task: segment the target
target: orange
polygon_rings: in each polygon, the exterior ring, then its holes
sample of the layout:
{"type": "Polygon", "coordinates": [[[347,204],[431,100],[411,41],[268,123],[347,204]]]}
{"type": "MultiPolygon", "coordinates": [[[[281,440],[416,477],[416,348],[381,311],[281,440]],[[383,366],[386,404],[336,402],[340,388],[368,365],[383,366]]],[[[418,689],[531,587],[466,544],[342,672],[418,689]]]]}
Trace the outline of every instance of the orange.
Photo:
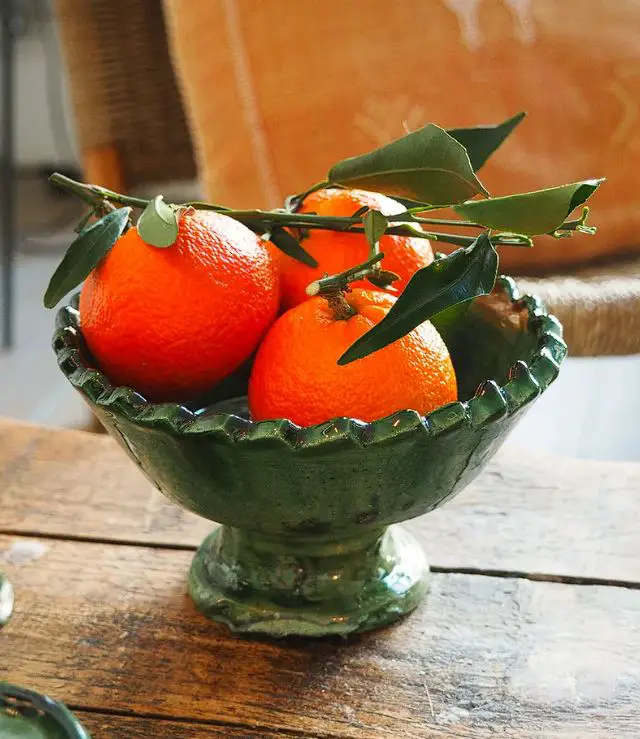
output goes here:
{"type": "MultiPolygon", "coordinates": [[[[370,256],[369,246],[364,234],[335,232],[311,228],[300,243],[320,264],[314,269],[284,254],[276,254],[276,260],[280,267],[283,308],[290,308],[307,299],[305,289],[309,283],[327,274],[335,274],[362,263],[370,256]]],[[[396,201],[381,194],[362,190],[330,188],[314,192],[306,197],[299,212],[322,215],[351,216],[363,206],[380,211],[385,215],[395,215],[407,209],[396,201]]],[[[392,284],[398,291],[402,291],[413,274],[433,261],[433,254],[429,240],[416,237],[385,235],[380,239],[380,250],[386,255],[382,263],[383,268],[399,275],[400,279],[392,284]]],[[[354,287],[371,288],[370,283],[363,281],[354,283],[354,287]]]]}
{"type": "Polygon", "coordinates": [[[345,320],[338,317],[324,297],[314,297],[284,313],[269,330],[257,353],[249,384],[249,407],[254,420],[287,418],[304,427],[343,416],[372,421],[402,409],[412,409],[424,414],[457,398],[456,376],[446,345],[433,325],[427,321],[401,339],[366,357],[344,366],[337,365],[337,360],[354,342],[383,318],[396,299],[380,291],[355,290],[344,297],[355,314],[345,320]]]}
{"type": "Polygon", "coordinates": [[[86,342],[98,365],[114,384],[130,386],[154,401],[184,400],[198,397],[248,359],[275,318],[279,302],[277,271],[270,254],[260,239],[242,224],[225,215],[201,212],[182,214],[176,243],[167,248],[156,248],[144,242],[135,227],[124,233],[83,285],[80,302],[81,329],[86,342]]]}

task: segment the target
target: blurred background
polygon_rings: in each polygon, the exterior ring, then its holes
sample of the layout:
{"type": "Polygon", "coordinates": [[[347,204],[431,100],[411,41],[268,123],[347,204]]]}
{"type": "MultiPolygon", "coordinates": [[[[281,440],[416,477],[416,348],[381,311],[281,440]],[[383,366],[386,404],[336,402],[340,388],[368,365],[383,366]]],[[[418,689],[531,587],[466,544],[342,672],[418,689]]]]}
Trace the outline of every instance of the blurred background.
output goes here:
{"type": "Polygon", "coordinates": [[[0,415],[36,423],[96,430],[89,413],[57,368],[49,345],[54,315],[42,307],[42,295],[51,274],[72,237],[81,209],[76,199],[50,188],[46,177],[55,170],[125,192],[164,195],[168,200],[204,197],[233,206],[277,206],[289,194],[323,178],[333,161],[374,148],[430,121],[446,127],[498,122],[525,108],[531,115],[483,171],[482,178],[494,195],[540,188],[600,175],[609,179],[592,202],[599,235],[558,241],[543,237],[533,250],[501,250],[502,270],[517,274],[524,287],[541,295],[565,324],[571,356],[557,382],[518,427],[509,443],[567,456],[640,461],[640,197],[637,186],[640,157],[640,2],[636,0],[361,0],[309,0],[305,3],[277,0],[0,0],[2,16],[0,94],[0,248],[2,256],[0,415]]]}

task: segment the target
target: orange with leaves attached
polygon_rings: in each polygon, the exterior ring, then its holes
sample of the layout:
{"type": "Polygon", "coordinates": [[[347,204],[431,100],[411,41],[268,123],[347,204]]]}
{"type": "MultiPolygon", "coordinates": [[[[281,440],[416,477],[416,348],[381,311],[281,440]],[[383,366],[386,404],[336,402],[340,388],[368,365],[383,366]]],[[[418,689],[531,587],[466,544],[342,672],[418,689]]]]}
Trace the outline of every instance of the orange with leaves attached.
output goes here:
{"type": "Polygon", "coordinates": [[[370,422],[402,409],[412,409],[424,414],[457,398],[456,376],[446,345],[433,325],[428,320],[399,340],[370,355],[344,366],[337,363],[342,354],[360,337],[382,320],[396,300],[391,295],[380,292],[357,289],[336,300],[318,296],[310,299],[283,314],[270,329],[258,351],[249,381],[249,407],[254,420],[287,418],[302,426],[312,425],[337,417],[346,416],[370,422]]]}
{"type": "Polygon", "coordinates": [[[113,383],[132,387],[154,401],[185,400],[199,397],[249,358],[275,318],[279,302],[277,271],[270,254],[261,240],[241,223],[225,215],[202,212],[184,212],[180,220],[177,241],[169,248],[157,248],[144,242],[134,226],[122,235],[84,284],[80,300],[81,331],[94,358],[113,383]]]}
{"type": "MultiPolygon", "coordinates": [[[[279,252],[275,256],[280,270],[283,308],[290,308],[309,298],[304,291],[308,284],[326,274],[340,273],[365,261],[369,255],[370,248],[364,233],[347,233],[311,228],[301,242],[304,249],[319,262],[315,269],[279,252]]],[[[350,216],[363,207],[379,211],[384,215],[390,216],[405,211],[405,207],[396,201],[379,193],[353,189],[328,188],[307,195],[298,213],[314,213],[324,216],[350,216]]],[[[433,262],[433,254],[429,240],[423,238],[385,234],[380,240],[380,249],[385,255],[382,265],[384,269],[395,273],[401,278],[392,284],[398,291],[402,291],[415,271],[433,262]]],[[[367,282],[354,283],[354,287],[370,287],[367,282]]]]}

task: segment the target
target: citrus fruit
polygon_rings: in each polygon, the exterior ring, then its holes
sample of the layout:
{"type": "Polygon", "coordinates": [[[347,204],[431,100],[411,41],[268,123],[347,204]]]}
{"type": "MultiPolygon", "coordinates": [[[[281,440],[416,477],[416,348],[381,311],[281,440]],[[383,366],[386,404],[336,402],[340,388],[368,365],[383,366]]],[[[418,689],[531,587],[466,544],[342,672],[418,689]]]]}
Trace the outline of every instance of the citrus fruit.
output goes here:
{"type": "Polygon", "coordinates": [[[371,421],[403,409],[412,409],[424,414],[457,398],[456,376],[446,345],[432,324],[426,321],[401,339],[364,358],[341,367],[336,361],[355,341],[383,318],[396,299],[383,292],[357,289],[344,296],[353,315],[341,319],[326,299],[320,296],[309,299],[281,315],[268,332],[257,353],[249,384],[249,407],[254,420],[287,418],[304,427],[342,416],[371,421]]]}
{"type": "MultiPolygon", "coordinates": [[[[368,258],[370,249],[364,233],[349,233],[311,229],[301,243],[304,249],[318,261],[318,267],[312,268],[282,253],[275,255],[281,274],[282,303],[284,308],[290,308],[307,299],[305,289],[310,282],[322,277],[325,273],[336,274],[362,263],[368,258]]],[[[328,188],[307,195],[298,213],[314,213],[325,216],[350,216],[364,206],[389,216],[405,211],[405,207],[396,201],[382,194],[354,189],[328,188]]],[[[429,240],[418,237],[384,235],[380,240],[380,249],[385,255],[382,265],[384,269],[394,272],[401,278],[392,285],[401,292],[413,274],[433,261],[433,254],[429,240]]],[[[370,287],[368,282],[353,283],[357,287],[370,287]]]]}
{"type": "Polygon", "coordinates": [[[88,347],[100,367],[114,384],[131,386],[152,400],[183,400],[196,398],[238,367],[252,354],[277,313],[279,298],[277,271],[269,251],[256,235],[239,222],[221,214],[200,211],[182,214],[176,243],[167,248],[156,248],[144,242],[134,226],[121,237],[85,282],[80,297],[81,328],[88,347]]]}

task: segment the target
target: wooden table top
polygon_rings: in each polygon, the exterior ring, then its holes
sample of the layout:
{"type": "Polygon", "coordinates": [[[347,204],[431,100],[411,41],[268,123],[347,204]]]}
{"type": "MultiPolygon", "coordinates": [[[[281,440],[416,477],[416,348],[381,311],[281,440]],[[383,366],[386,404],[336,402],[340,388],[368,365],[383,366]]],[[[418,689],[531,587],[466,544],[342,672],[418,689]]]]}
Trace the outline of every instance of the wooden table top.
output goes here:
{"type": "Polygon", "coordinates": [[[428,601],[400,625],[355,638],[283,642],[241,638],[199,616],[186,594],[186,576],[193,550],[212,525],[166,502],[108,437],[0,421],[0,567],[15,585],[15,615],[0,632],[0,677],[66,702],[97,739],[212,739],[216,737],[299,737],[320,739],[489,737],[609,739],[640,737],[640,542],[636,522],[640,504],[640,464],[592,462],[501,452],[481,478],[449,505],[407,525],[421,538],[435,573],[428,601]]]}

